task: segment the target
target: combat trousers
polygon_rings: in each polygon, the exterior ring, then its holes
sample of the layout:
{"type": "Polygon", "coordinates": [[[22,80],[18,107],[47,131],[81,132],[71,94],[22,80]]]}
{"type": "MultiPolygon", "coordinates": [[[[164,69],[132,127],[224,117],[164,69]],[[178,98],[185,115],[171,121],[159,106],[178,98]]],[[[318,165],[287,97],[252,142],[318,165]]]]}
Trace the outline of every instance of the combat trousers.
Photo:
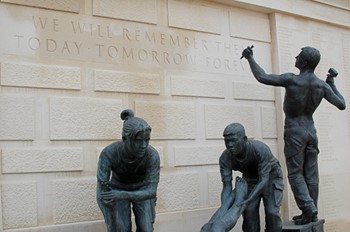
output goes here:
{"type": "Polygon", "coordinates": [[[153,225],[155,218],[155,199],[152,199],[140,201],[120,200],[115,202],[114,206],[108,207],[102,203],[100,199],[97,199],[98,204],[103,214],[107,228],[107,232],[132,232],[131,211],[131,207],[132,205],[132,210],[135,216],[136,228],[136,232],[153,232],[153,225]]]}
{"type": "MultiPolygon", "coordinates": [[[[279,164],[274,164],[279,166],[274,169],[270,175],[270,179],[268,184],[263,190],[260,196],[249,204],[243,213],[243,232],[260,232],[260,222],[259,209],[261,200],[263,201],[265,213],[265,232],[282,232],[282,224],[280,212],[280,209],[282,201],[284,185],[283,182],[283,178],[279,164]]],[[[257,180],[247,180],[249,192],[253,189],[257,182],[257,180]]]]}
{"type": "Polygon", "coordinates": [[[315,211],[317,208],[317,204],[319,189],[318,157],[319,150],[318,149],[318,140],[316,134],[316,130],[312,124],[306,127],[305,125],[289,127],[285,128],[285,132],[284,136],[285,142],[285,154],[288,173],[288,179],[296,202],[299,208],[302,212],[309,211],[315,211]]]}

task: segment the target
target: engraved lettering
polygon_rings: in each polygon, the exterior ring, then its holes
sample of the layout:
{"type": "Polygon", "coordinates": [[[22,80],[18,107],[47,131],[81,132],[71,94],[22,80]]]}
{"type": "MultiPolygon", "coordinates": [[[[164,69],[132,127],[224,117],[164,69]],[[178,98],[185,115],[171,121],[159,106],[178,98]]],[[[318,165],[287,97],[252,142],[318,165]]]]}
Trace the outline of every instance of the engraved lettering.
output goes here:
{"type": "Polygon", "coordinates": [[[52,52],[56,51],[57,47],[57,42],[55,40],[51,39],[46,39],[46,51],[51,52],[52,52]]]}
{"type": "Polygon", "coordinates": [[[217,69],[219,69],[221,66],[221,60],[219,58],[215,58],[213,62],[214,67],[217,69]]]}
{"type": "Polygon", "coordinates": [[[193,47],[196,49],[198,49],[198,39],[194,38],[193,41],[193,47]]]}
{"type": "Polygon", "coordinates": [[[170,37],[170,46],[176,46],[180,47],[180,43],[179,36],[177,36],[174,38],[171,34],[170,37]]]}
{"type": "Polygon", "coordinates": [[[45,29],[46,27],[47,20],[46,16],[45,19],[40,18],[42,17],[37,17],[40,19],[36,19],[36,17],[34,16],[32,17],[35,28],[38,29],[39,23],[41,27],[41,29],[45,29]]]}
{"type": "Polygon", "coordinates": [[[134,59],[134,55],[133,48],[130,48],[129,53],[128,53],[126,48],[124,47],[123,46],[123,51],[122,55],[123,59],[124,57],[128,58],[132,57],[130,58],[134,59]]]}
{"type": "Polygon", "coordinates": [[[218,41],[215,42],[217,51],[220,52],[221,48],[221,45],[222,43],[218,41]]]}
{"type": "Polygon", "coordinates": [[[206,40],[202,40],[202,50],[204,51],[208,51],[207,42],[206,40]]]}
{"type": "Polygon", "coordinates": [[[224,59],[225,69],[230,70],[229,64],[229,60],[228,59],[224,59]]]}
{"type": "Polygon", "coordinates": [[[145,32],[145,41],[148,42],[146,41],[156,43],[155,34],[156,33],[151,33],[152,37],[151,35],[151,38],[148,32],[145,32]]]}
{"type": "Polygon", "coordinates": [[[107,26],[107,36],[108,38],[112,38],[110,28],[111,27],[107,26]]]}
{"type": "Polygon", "coordinates": [[[236,43],[234,46],[234,53],[235,55],[239,55],[240,54],[243,49],[244,51],[244,47],[243,46],[239,47],[236,43]]]}
{"type": "Polygon", "coordinates": [[[61,51],[63,54],[65,50],[66,51],[70,54],[71,53],[69,49],[69,47],[67,41],[65,41],[62,49],[61,51]]]}
{"type": "Polygon", "coordinates": [[[76,23],[73,21],[71,21],[72,28],[74,33],[77,34],[78,30],[82,35],[85,25],[84,23],[82,26],[80,22],[76,23]]]}
{"type": "Polygon", "coordinates": [[[101,25],[99,25],[97,26],[98,36],[102,38],[103,37],[104,37],[101,33],[101,25]]]}
{"type": "Polygon", "coordinates": [[[80,20],[65,20],[57,17],[55,18],[35,15],[36,16],[29,16],[36,30],[51,30],[46,33],[38,33],[34,32],[27,34],[18,33],[13,35],[14,37],[13,47],[19,49],[25,48],[30,51],[41,52],[45,52],[48,54],[75,55],[79,55],[78,59],[89,59],[99,58],[99,61],[104,62],[104,61],[122,63],[126,61],[135,62],[147,62],[147,64],[176,66],[185,65],[200,68],[206,68],[211,71],[233,71],[244,70],[244,65],[239,60],[239,55],[236,60],[231,54],[240,55],[242,45],[233,42],[221,41],[214,36],[209,36],[204,39],[196,33],[177,34],[169,29],[169,31],[165,31],[150,29],[147,25],[133,26],[127,22],[118,24],[118,22],[108,23],[106,19],[100,24],[88,19],[80,20]],[[68,27],[71,33],[59,34],[63,26],[68,27]],[[64,38],[76,38],[74,41],[64,38]],[[63,21],[66,25],[62,25],[63,21]],[[55,37],[52,36],[54,32],[55,37]]]}
{"type": "Polygon", "coordinates": [[[231,44],[224,43],[224,51],[227,53],[231,53],[231,44]]]}
{"type": "Polygon", "coordinates": [[[159,62],[158,55],[157,51],[152,51],[152,59],[153,63],[155,60],[158,64],[159,62]]]}
{"type": "Polygon", "coordinates": [[[209,67],[211,62],[210,59],[211,61],[210,57],[206,57],[206,66],[209,67]]]}
{"type": "Polygon", "coordinates": [[[169,55],[169,53],[165,52],[163,53],[164,59],[164,63],[170,64],[169,55]]]}
{"type": "Polygon", "coordinates": [[[25,37],[21,35],[14,35],[14,37],[17,37],[17,48],[20,48],[21,42],[20,44],[20,39],[23,39],[25,37]]]}
{"type": "Polygon", "coordinates": [[[96,44],[96,45],[98,48],[98,53],[101,58],[102,54],[100,53],[102,53],[101,50],[101,48],[105,45],[100,44],[96,44]]]}
{"type": "Polygon", "coordinates": [[[59,23],[58,25],[58,19],[53,19],[53,30],[56,32],[58,32],[58,27],[59,23]]]}
{"type": "Polygon", "coordinates": [[[130,41],[131,40],[129,30],[125,28],[123,28],[123,39],[125,40],[129,40],[130,41]]]}
{"type": "Polygon", "coordinates": [[[185,37],[184,40],[184,44],[186,48],[189,48],[190,46],[189,38],[187,37],[185,37]]]}
{"type": "Polygon", "coordinates": [[[141,49],[140,51],[139,49],[138,56],[139,60],[141,61],[145,61],[147,59],[148,55],[147,51],[143,49],[141,49]]]}
{"type": "Polygon", "coordinates": [[[90,24],[90,35],[93,36],[94,26],[93,24],[90,24]]]}
{"type": "Polygon", "coordinates": [[[135,40],[139,42],[140,40],[140,31],[139,30],[135,30],[135,40]]]}
{"type": "Polygon", "coordinates": [[[40,47],[40,40],[36,37],[31,37],[30,39],[29,37],[28,44],[29,48],[32,50],[38,50],[40,47]]]}
{"type": "Polygon", "coordinates": [[[187,63],[188,64],[196,65],[196,56],[188,55],[185,56],[187,63]]]}
{"type": "Polygon", "coordinates": [[[107,50],[109,57],[113,58],[117,57],[118,53],[118,48],[114,46],[109,46],[107,50]]]}
{"type": "Polygon", "coordinates": [[[82,45],[82,42],[79,44],[76,42],[73,43],[75,44],[77,51],[78,56],[80,53],[80,49],[82,45]]]}
{"type": "Polygon", "coordinates": [[[182,62],[182,58],[180,54],[179,53],[175,53],[173,57],[173,60],[176,65],[180,65],[182,62]]]}
{"type": "Polygon", "coordinates": [[[165,42],[165,34],[161,33],[160,36],[160,40],[162,45],[163,45],[167,44],[165,42]]]}

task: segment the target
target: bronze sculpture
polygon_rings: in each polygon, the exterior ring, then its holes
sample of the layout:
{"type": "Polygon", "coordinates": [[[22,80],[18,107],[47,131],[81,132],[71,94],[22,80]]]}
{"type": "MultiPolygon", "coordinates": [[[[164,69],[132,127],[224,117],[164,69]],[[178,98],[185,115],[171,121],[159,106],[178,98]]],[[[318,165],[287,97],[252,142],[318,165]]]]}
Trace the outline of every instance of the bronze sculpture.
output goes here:
{"type": "Polygon", "coordinates": [[[341,110],[345,110],[345,101],[343,97],[337,89],[334,83],[334,78],[337,74],[334,69],[330,69],[326,81],[322,81],[313,73],[320,60],[320,54],[317,49],[310,47],[304,47],[300,53],[296,58],[295,67],[300,70],[300,74],[287,73],[279,75],[268,74],[258,65],[253,56],[253,47],[248,47],[242,52],[242,56],[247,59],[254,77],[260,82],[268,85],[284,87],[286,91],[283,107],[285,113],[284,138],[285,143],[284,150],[286,161],[289,182],[296,202],[303,214],[292,217],[296,224],[306,224],[313,221],[317,221],[317,216],[318,212],[317,205],[319,190],[318,157],[318,140],[313,119],[313,114],[321,102],[323,98],[341,110]]]}
{"type": "Polygon", "coordinates": [[[153,225],[155,218],[155,208],[157,187],[159,182],[160,166],[160,162],[158,152],[149,144],[151,128],[144,119],[134,117],[133,111],[129,110],[124,110],[121,114],[121,119],[124,120],[122,135],[122,141],[118,141],[111,144],[104,148],[99,158],[97,174],[97,202],[104,216],[105,222],[108,232],[131,232],[131,204],[135,219],[137,232],[149,232],[153,231],[153,225]]]}
{"type": "Polygon", "coordinates": [[[248,190],[248,186],[246,181],[242,178],[237,176],[235,182],[235,187],[229,195],[228,198],[213,215],[209,221],[202,227],[200,232],[226,232],[232,229],[236,225],[237,221],[245,208],[245,206],[237,206],[241,203],[247,198],[248,190]]]}
{"type": "Polygon", "coordinates": [[[275,232],[282,231],[282,223],[280,215],[280,208],[282,200],[283,190],[283,177],[279,162],[273,155],[268,146],[260,141],[254,140],[248,140],[243,126],[238,123],[232,123],[227,126],[223,133],[226,149],[219,158],[220,171],[223,185],[221,196],[221,206],[209,222],[202,229],[202,231],[216,232],[227,231],[233,228],[241,214],[243,214],[243,231],[248,232],[260,232],[260,225],[259,206],[262,199],[265,210],[265,231],[270,232],[275,232]],[[241,172],[248,188],[246,192],[240,183],[240,188],[232,189],[232,170],[241,172]],[[239,194],[239,199],[235,199],[237,194],[239,194]],[[221,223],[220,227],[215,225],[221,223]]]}

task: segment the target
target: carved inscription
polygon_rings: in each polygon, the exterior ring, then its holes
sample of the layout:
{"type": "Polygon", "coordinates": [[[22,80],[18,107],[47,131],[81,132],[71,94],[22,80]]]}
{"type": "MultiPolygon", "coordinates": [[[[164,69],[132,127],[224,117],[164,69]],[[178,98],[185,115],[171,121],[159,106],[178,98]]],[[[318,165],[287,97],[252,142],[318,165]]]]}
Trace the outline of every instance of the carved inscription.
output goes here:
{"type": "MultiPolygon", "coordinates": [[[[153,67],[181,68],[211,72],[230,73],[247,71],[240,59],[241,52],[246,45],[242,40],[204,33],[165,28],[161,29],[153,25],[141,24],[117,20],[111,20],[88,16],[84,17],[72,15],[68,17],[63,16],[56,12],[51,15],[46,12],[41,14],[23,12],[21,20],[3,17],[5,20],[3,25],[11,28],[6,34],[6,41],[8,45],[0,47],[11,54],[48,56],[58,58],[66,58],[89,61],[139,65],[145,65],[153,67]]],[[[7,11],[11,8],[5,9],[0,8],[0,12],[7,11]]]]}

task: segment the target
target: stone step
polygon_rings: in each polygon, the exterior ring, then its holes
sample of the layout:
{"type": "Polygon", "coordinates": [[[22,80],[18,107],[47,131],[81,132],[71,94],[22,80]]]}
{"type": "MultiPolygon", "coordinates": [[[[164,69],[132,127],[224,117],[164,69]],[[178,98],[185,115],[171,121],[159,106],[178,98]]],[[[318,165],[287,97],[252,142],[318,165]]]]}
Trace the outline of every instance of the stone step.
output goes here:
{"type": "Polygon", "coordinates": [[[324,225],[325,221],[324,219],[320,219],[316,222],[312,222],[304,225],[295,225],[294,221],[292,221],[284,222],[283,225],[282,232],[323,232],[324,230],[324,225]]]}

